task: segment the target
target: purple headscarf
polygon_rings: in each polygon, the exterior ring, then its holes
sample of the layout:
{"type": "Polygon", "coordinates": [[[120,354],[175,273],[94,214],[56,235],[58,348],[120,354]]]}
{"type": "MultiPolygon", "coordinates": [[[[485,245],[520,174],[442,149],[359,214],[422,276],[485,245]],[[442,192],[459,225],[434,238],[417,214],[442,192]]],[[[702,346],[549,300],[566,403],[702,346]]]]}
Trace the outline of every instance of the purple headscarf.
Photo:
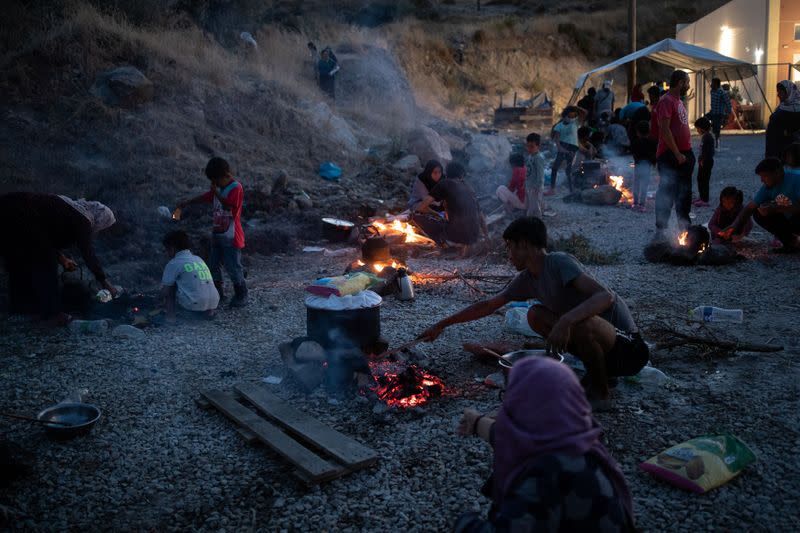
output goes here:
{"type": "Polygon", "coordinates": [[[494,474],[493,499],[498,505],[511,488],[515,478],[525,470],[531,462],[544,455],[559,454],[578,456],[589,453],[595,456],[603,466],[604,471],[614,485],[631,520],[633,522],[632,499],[622,471],[599,440],[602,430],[591,415],[591,409],[582,387],[574,374],[567,366],[544,357],[532,357],[516,363],[513,367],[501,409],[496,419],[494,443],[494,474]]]}

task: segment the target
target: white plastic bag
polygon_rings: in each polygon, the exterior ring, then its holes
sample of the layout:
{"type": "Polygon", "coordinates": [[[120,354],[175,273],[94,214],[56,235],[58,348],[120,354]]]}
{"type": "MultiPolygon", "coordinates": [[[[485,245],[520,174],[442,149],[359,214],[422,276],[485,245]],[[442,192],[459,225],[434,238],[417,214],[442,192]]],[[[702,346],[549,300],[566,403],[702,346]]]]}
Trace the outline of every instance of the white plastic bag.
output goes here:
{"type": "Polygon", "coordinates": [[[533,330],[532,330],[528,323],[527,316],[529,307],[522,307],[517,306],[511,307],[506,311],[505,317],[504,328],[509,331],[531,337],[542,337],[533,330]]]}

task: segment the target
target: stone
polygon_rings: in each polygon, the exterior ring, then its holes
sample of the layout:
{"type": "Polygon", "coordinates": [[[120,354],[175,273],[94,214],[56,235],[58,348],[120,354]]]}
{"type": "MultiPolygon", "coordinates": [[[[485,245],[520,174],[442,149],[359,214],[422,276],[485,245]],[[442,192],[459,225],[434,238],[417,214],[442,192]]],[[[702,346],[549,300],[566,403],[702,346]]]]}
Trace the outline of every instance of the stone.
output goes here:
{"type": "Polygon", "coordinates": [[[313,208],[314,204],[312,199],[305,193],[296,195],[293,199],[301,210],[313,208]]]}
{"type": "Polygon", "coordinates": [[[120,338],[124,338],[136,340],[144,339],[146,335],[144,331],[140,329],[130,325],[119,325],[112,330],[112,336],[120,338]]]}
{"type": "Polygon", "coordinates": [[[502,135],[478,134],[472,136],[470,142],[466,145],[465,150],[469,158],[467,168],[468,174],[474,177],[480,177],[489,174],[501,174],[505,176],[510,174],[510,165],[509,160],[512,150],[512,146],[506,137],[502,135]]]}
{"type": "Polygon", "coordinates": [[[616,205],[619,201],[622,195],[622,193],[610,185],[604,185],[599,187],[590,189],[586,189],[581,192],[581,201],[586,204],[593,205],[616,205]]]}
{"type": "Polygon", "coordinates": [[[415,171],[421,169],[420,158],[413,154],[405,156],[394,163],[393,166],[398,169],[404,171],[415,171]]]}
{"type": "Polygon", "coordinates": [[[139,70],[131,66],[123,66],[99,73],[89,92],[102,100],[105,104],[116,107],[134,107],[151,100],[154,92],[154,87],[151,81],[139,70]]]}
{"type": "Polygon", "coordinates": [[[353,151],[358,150],[358,142],[353,131],[346,120],[333,113],[328,105],[324,102],[320,101],[309,105],[306,109],[312,124],[323,136],[325,136],[335,143],[340,145],[344,148],[353,151]]]}
{"type": "Polygon", "coordinates": [[[426,162],[433,159],[438,161],[444,165],[452,161],[453,157],[448,143],[434,130],[426,126],[423,126],[414,130],[409,133],[408,150],[409,153],[417,156],[421,162],[426,162]]]}

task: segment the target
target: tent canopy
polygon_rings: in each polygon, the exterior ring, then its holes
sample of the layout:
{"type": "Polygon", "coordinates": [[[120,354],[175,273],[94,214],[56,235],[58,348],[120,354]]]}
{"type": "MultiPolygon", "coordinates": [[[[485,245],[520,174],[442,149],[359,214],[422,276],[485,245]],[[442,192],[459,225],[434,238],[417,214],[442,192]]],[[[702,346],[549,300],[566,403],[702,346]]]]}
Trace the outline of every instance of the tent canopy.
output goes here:
{"type": "Polygon", "coordinates": [[[580,91],[591,76],[609,71],[636,60],[646,58],[680,69],[696,72],[713,69],[716,76],[730,80],[740,80],[755,76],[757,71],[755,66],[749,63],[722,55],[712,50],[672,39],[668,38],[618,59],[612,63],[596,68],[581,75],[576,82],[575,90],[580,91]]]}

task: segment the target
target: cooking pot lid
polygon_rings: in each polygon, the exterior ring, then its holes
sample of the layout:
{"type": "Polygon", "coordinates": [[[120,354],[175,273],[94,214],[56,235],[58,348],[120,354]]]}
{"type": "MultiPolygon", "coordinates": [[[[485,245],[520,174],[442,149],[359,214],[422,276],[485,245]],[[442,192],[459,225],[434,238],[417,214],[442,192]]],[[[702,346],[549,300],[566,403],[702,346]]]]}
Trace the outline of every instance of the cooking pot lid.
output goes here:
{"type": "Polygon", "coordinates": [[[305,306],[312,309],[336,311],[364,309],[380,306],[382,302],[382,298],[375,292],[368,290],[364,290],[354,295],[340,296],[333,295],[326,297],[314,295],[308,296],[305,300],[305,306]]]}
{"type": "Polygon", "coordinates": [[[351,228],[355,226],[355,224],[351,222],[345,220],[327,217],[322,219],[323,222],[337,226],[344,227],[349,227],[351,228]]]}

